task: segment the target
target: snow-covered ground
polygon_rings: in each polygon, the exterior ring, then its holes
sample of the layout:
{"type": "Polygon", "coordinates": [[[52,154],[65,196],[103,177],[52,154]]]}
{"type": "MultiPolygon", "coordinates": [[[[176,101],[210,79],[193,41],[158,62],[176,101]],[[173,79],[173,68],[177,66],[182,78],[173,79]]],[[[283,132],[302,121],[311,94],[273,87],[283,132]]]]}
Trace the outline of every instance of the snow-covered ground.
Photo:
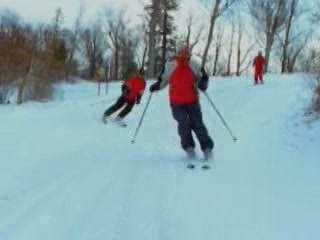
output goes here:
{"type": "Polygon", "coordinates": [[[204,118],[208,128],[215,141],[215,159],[211,170],[205,172],[198,169],[191,171],[185,168],[184,155],[180,148],[176,130],[176,124],[172,118],[167,99],[167,89],[153,96],[135,144],[130,143],[149,94],[145,94],[141,102],[127,118],[128,128],[122,128],[113,124],[105,125],[101,124],[101,113],[117,99],[121,85],[111,83],[108,95],[97,97],[97,85],[86,83],[64,86],[59,99],[48,103],[27,103],[20,106],[0,106],[0,240],[210,240],[320,240],[319,224],[320,220],[320,163],[319,158],[320,122],[308,122],[303,114],[309,102],[310,92],[306,78],[302,75],[267,75],[265,85],[254,87],[247,78],[214,79],[207,91],[239,139],[235,144],[204,96],[201,100],[204,118]]]}

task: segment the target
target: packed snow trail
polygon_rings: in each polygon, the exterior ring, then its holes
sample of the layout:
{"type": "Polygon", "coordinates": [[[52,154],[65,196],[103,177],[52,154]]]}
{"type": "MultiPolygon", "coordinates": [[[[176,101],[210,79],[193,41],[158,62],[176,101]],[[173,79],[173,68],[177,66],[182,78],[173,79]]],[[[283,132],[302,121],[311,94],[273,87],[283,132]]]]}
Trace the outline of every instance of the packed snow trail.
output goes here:
{"type": "Polygon", "coordinates": [[[108,95],[96,99],[96,86],[86,83],[64,86],[63,99],[48,103],[30,103],[20,106],[0,106],[1,119],[0,132],[1,150],[0,173],[0,240],[58,240],[98,240],[102,239],[123,240],[190,240],[199,239],[248,240],[319,239],[318,223],[320,214],[319,163],[318,159],[319,123],[308,125],[304,123],[303,112],[309,96],[306,80],[300,75],[284,76],[268,75],[264,85],[253,86],[245,77],[225,80],[212,80],[208,93],[239,139],[235,144],[204,96],[201,100],[204,119],[215,141],[215,159],[210,170],[206,171],[185,169],[184,155],[180,148],[175,125],[167,100],[167,89],[153,96],[135,144],[130,143],[147,99],[148,92],[127,118],[128,128],[101,124],[101,113],[114,102],[120,92],[119,84],[112,84],[108,95]]]}

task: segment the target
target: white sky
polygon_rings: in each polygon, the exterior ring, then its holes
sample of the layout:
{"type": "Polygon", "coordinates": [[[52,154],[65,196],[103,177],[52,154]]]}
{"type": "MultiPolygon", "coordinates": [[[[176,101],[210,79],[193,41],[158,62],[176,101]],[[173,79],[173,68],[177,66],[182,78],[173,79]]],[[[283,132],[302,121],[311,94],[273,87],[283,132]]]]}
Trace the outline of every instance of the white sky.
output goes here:
{"type": "MultiPolygon", "coordinates": [[[[65,21],[66,26],[69,26],[73,24],[79,11],[81,4],[85,4],[85,22],[90,22],[94,20],[98,17],[100,12],[107,7],[126,7],[129,18],[130,16],[134,20],[135,17],[143,11],[143,3],[149,0],[0,0],[0,9],[8,8],[16,11],[25,21],[38,22],[50,22],[53,18],[55,10],[60,6],[63,10],[65,21]]],[[[193,11],[200,10],[201,6],[199,3],[195,3],[199,0],[182,0],[180,5],[181,11],[189,11],[186,9],[192,9],[193,11]]]]}
{"type": "MultiPolygon", "coordinates": [[[[96,20],[101,14],[105,8],[119,8],[127,7],[127,16],[131,19],[131,23],[135,23],[139,17],[137,16],[143,12],[143,2],[150,2],[150,0],[0,0],[0,9],[8,8],[14,10],[27,22],[43,22],[47,23],[51,22],[55,14],[55,10],[59,7],[63,9],[65,24],[66,27],[71,27],[74,23],[79,11],[81,4],[84,4],[85,8],[84,18],[83,19],[85,24],[89,24],[96,20]]],[[[176,22],[178,26],[178,30],[185,32],[185,19],[189,12],[193,12],[201,25],[202,20],[207,27],[206,22],[209,22],[208,14],[209,14],[208,10],[203,7],[199,0],[180,0],[180,9],[178,13],[175,17],[177,21],[176,22]]],[[[315,0],[300,0],[303,4],[308,5],[315,0]]],[[[236,10],[241,11],[240,5],[236,10]]],[[[203,41],[207,40],[204,37],[203,41]]],[[[202,46],[201,43],[197,46],[202,46]]],[[[248,40],[249,45],[251,41],[248,40]]],[[[250,21],[249,17],[247,20],[250,21]]],[[[259,47],[255,50],[257,51],[259,47]]]]}
{"type": "Polygon", "coordinates": [[[139,0],[72,0],[0,0],[0,8],[7,8],[15,10],[24,20],[34,22],[38,21],[45,22],[50,22],[53,18],[55,10],[60,6],[63,10],[65,21],[66,26],[69,26],[73,24],[79,11],[81,4],[84,4],[85,8],[85,21],[88,22],[95,19],[99,14],[105,7],[121,7],[127,5],[130,10],[132,15],[137,14],[142,8],[142,4],[137,1],[139,0]]]}
{"type": "MultiPolygon", "coordinates": [[[[48,23],[52,22],[55,12],[58,7],[62,8],[64,15],[64,25],[67,27],[72,27],[79,12],[81,4],[84,4],[85,8],[84,19],[83,17],[84,24],[90,24],[102,16],[101,14],[105,8],[121,8],[126,7],[127,11],[127,15],[131,20],[130,24],[137,22],[138,18],[141,19],[138,15],[143,12],[143,3],[151,1],[149,0],[0,0],[0,9],[7,8],[14,10],[27,22],[33,22],[31,23],[42,22],[48,23]]],[[[205,8],[199,0],[179,0],[180,5],[178,13],[175,16],[177,26],[180,33],[186,32],[186,19],[190,13],[194,14],[196,24],[205,24],[205,32],[209,23],[209,9],[205,8]]],[[[203,42],[207,40],[203,34],[201,40],[195,50],[203,47],[203,42]]],[[[193,34],[197,33],[196,26],[193,34]]]]}

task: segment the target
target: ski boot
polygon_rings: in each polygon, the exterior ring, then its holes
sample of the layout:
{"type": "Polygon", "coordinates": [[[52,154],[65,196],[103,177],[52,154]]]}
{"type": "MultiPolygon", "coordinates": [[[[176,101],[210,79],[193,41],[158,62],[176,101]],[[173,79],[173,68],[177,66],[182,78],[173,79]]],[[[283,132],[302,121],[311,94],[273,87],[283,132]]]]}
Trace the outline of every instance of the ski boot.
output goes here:
{"type": "Polygon", "coordinates": [[[196,155],[194,148],[187,148],[186,150],[186,154],[188,159],[195,159],[196,155]]]}
{"type": "Polygon", "coordinates": [[[195,164],[193,163],[194,159],[195,161],[196,155],[194,148],[190,147],[191,148],[187,148],[185,151],[187,156],[188,161],[187,168],[191,169],[195,168],[195,164]]]}
{"type": "Polygon", "coordinates": [[[107,124],[109,116],[108,116],[104,114],[103,114],[102,118],[102,122],[105,124],[107,124]]]}
{"type": "Polygon", "coordinates": [[[210,162],[214,161],[213,160],[214,155],[213,154],[212,149],[204,149],[203,152],[204,157],[202,161],[203,162],[202,166],[203,167],[201,168],[205,170],[210,169],[210,162]]]}
{"type": "Polygon", "coordinates": [[[126,127],[127,125],[121,117],[117,116],[115,119],[115,122],[119,125],[123,127],[126,127]]]}
{"type": "Polygon", "coordinates": [[[204,149],[203,152],[204,157],[204,161],[208,161],[211,160],[209,161],[213,160],[213,154],[212,149],[204,149]]]}

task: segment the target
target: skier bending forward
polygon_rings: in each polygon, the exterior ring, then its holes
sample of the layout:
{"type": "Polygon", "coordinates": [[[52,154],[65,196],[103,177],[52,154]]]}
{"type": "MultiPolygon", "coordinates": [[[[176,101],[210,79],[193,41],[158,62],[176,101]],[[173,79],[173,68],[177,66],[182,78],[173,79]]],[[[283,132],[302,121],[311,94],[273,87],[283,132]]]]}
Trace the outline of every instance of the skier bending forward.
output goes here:
{"type": "Polygon", "coordinates": [[[119,113],[115,119],[120,125],[125,126],[126,126],[126,124],[123,120],[132,110],[135,104],[139,104],[145,88],[145,81],[141,74],[140,74],[138,70],[135,69],[130,72],[129,78],[122,86],[122,93],[118,100],[104,112],[102,120],[105,124],[107,122],[110,116],[119,110],[122,109],[119,113]]]}

